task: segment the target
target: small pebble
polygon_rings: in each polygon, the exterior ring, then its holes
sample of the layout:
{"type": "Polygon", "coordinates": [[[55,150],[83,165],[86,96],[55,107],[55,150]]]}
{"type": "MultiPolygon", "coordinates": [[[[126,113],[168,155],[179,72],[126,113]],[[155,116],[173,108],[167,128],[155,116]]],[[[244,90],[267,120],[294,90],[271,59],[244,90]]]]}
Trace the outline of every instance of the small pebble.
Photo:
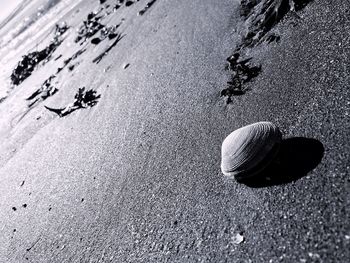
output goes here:
{"type": "Polygon", "coordinates": [[[135,2],[132,1],[126,1],[125,6],[130,6],[135,2]]]}
{"type": "Polygon", "coordinates": [[[243,243],[245,239],[244,238],[243,233],[237,233],[233,238],[232,236],[232,240],[234,244],[239,244],[243,243]]]}
{"type": "Polygon", "coordinates": [[[102,40],[99,38],[95,38],[91,40],[91,43],[95,45],[98,45],[102,40]]]}
{"type": "Polygon", "coordinates": [[[15,211],[18,209],[16,207],[12,207],[12,210],[15,211]]]}
{"type": "Polygon", "coordinates": [[[126,64],[124,64],[123,68],[125,69],[129,67],[130,64],[128,63],[126,64]]]}

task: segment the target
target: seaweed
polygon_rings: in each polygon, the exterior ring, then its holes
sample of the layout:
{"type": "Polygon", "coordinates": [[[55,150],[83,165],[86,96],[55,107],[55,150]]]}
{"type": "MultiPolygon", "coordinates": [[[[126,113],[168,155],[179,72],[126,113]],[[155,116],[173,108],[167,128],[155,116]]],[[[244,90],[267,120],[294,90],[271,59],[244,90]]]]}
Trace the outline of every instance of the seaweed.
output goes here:
{"type": "Polygon", "coordinates": [[[111,40],[118,36],[117,29],[120,25],[121,24],[116,24],[118,25],[107,27],[103,27],[100,32],[100,36],[92,39],[91,42],[92,44],[97,45],[105,39],[107,38],[110,40],[111,40]]]}
{"type": "Polygon", "coordinates": [[[48,62],[51,56],[57,48],[63,41],[60,37],[67,31],[68,27],[65,23],[61,25],[57,24],[55,28],[55,34],[53,39],[47,47],[39,51],[35,51],[23,56],[13,71],[10,77],[12,85],[17,85],[21,84],[24,80],[30,76],[36,67],[40,62],[44,61],[48,62]]]}
{"type": "Polygon", "coordinates": [[[114,6],[114,11],[115,11],[120,8],[123,4],[127,7],[128,7],[134,4],[134,3],[139,1],[140,0],[133,1],[129,0],[125,1],[123,0],[120,0],[116,2],[118,3],[114,6]]]}
{"type": "Polygon", "coordinates": [[[102,41],[107,38],[110,40],[116,37],[117,35],[116,29],[121,25],[119,24],[108,27],[100,23],[101,16],[97,16],[97,15],[98,14],[93,12],[88,15],[86,20],[84,22],[83,20],[83,25],[79,28],[77,38],[76,36],[75,42],[77,43],[81,41],[83,43],[88,39],[92,37],[97,33],[100,31],[100,36],[96,37],[91,40],[91,43],[96,45],[100,43],[102,41]]]}
{"type": "Polygon", "coordinates": [[[246,53],[247,48],[252,48],[264,42],[270,43],[273,42],[279,42],[280,36],[270,32],[273,27],[289,12],[293,12],[294,13],[304,8],[311,0],[241,0],[241,16],[244,17],[248,31],[234,51],[232,56],[227,59],[228,63],[228,69],[232,74],[231,79],[228,83],[229,87],[221,91],[221,96],[228,96],[227,103],[231,102],[231,96],[243,95],[248,90],[244,84],[249,81],[258,76],[261,71],[261,65],[257,66],[250,65],[252,58],[240,59],[241,55],[246,53]]]}
{"type": "Polygon", "coordinates": [[[31,75],[35,68],[40,62],[44,60],[48,61],[48,59],[55,50],[56,50],[57,46],[59,46],[60,42],[54,42],[44,49],[40,51],[35,51],[28,54],[22,57],[22,60],[21,60],[13,71],[11,75],[11,81],[13,85],[18,85],[20,84],[27,78],[31,75]]]}
{"type": "Polygon", "coordinates": [[[91,107],[95,106],[97,104],[98,100],[98,99],[102,96],[95,91],[95,90],[91,89],[86,91],[84,86],[83,88],[79,88],[79,89],[74,98],[74,101],[70,104],[63,108],[53,108],[46,106],[44,107],[47,109],[55,113],[61,117],[63,117],[79,109],[91,107]]]}
{"type": "Polygon", "coordinates": [[[228,68],[232,73],[231,80],[227,82],[229,86],[225,89],[221,91],[221,96],[227,96],[227,103],[231,103],[231,96],[243,95],[248,90],[243,84],[258,76],[261,71],[261,66],[257,66],[251,65],[251,58],[245,59],[240,59],[240,53],[235,53],[227,59],[228,63],[228,68]]]}
{"type": "Polygon", "coordinates": [[[58,40],[58,38],[62,36],[69,28],[69,26],[65,23],[67,22],[63,22],[59,24],[56,24],[55,27],[55,33],[54,40],[58,40]]]}
{"type": "Polygon", "coordinates": [[[277,44],[280,40],[280,36],[273,33],[267,35],[261,40],[263,40],[268,43],[276,42],[277,44]]]}
{"type": "Polygon", "coordinates": [[[281,21],[284,16],[289,12],[293,12],[294,14],[298,11],[304,8],[311,0],[245,0],[241,0],[241,15],[249,22],[247,34],[244,37],[240,48],[252,47],[260,43],[262,38],[277,24],[281,21]]]}
{"type": "Polygon", "coordinates": [[[240,12],[241,16],[246,17],[252,13],[254,7],[258,4],[258,0],[241,0],[241,8],[240,12]]]}
{"type": "Polygon", "coordinates": [[[97,16],[97,14],[93,12],[92,12],[90,13],[89,13],[86,20],[84,22],[83,20],[83,25],[79,28],[78,32],[78,36],[75,39],[76,44],[82,40],[84,42],[89,38],[90,38],[94,35],[100,30],[105,27],[104,25],[99,22],[101,18],[101,16],[97,16]]]}

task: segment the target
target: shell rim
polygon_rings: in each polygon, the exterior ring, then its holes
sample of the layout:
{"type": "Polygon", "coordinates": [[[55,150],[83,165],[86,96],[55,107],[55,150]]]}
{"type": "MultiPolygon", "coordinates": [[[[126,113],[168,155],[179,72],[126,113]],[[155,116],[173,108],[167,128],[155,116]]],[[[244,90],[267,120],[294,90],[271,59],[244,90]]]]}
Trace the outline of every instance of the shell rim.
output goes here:
{"type": "Polygon", "coordinates": [[[243,181],[252,177],[253,177],[270,165],[276,157],[279,151],[281,146],[281,142],[277,142],[272,148],[268,154],[256,165],[250,169],[246,171],[231,171],[233,172],[222,171],[225,176],[230,177],[234,177],[238,181],[243,181]]]}

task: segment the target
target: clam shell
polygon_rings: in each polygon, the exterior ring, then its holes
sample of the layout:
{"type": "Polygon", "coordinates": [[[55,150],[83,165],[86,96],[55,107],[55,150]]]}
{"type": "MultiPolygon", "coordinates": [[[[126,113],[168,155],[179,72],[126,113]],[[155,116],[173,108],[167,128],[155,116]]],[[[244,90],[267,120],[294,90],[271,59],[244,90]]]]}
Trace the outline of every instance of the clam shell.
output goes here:
{"type": "Polygon", "coordinates": [[[222,144],[222,152],[221,169],[223,174],[230,177],[234,176],[238,181],[241,180],[246,179],[255,175],[261,171],[272,161],[279,149],[279,146],[282,139],[281,133],[277,126],[276,126],[270,122],[258,122],[238,129],[234,131],[226,137],[222,144]]]}

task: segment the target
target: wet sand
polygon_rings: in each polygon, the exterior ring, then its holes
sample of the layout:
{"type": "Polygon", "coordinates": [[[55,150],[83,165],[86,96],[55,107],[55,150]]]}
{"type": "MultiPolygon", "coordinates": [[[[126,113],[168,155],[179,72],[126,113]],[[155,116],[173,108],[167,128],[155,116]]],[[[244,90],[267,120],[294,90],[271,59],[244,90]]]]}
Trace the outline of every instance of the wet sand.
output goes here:
{"type": "MultiPolygon", "coordinates": [[[[232,76],[226,61],[239,44],[244,28],[237,1],[185,1],[175,2],[158,0],[142,15],[136,14],[147,6],[147,1],[139,1],[127,7],[123,6],[100,22],[110,26],[122,23],[117,32],[126,36],[109,50],[115,39],[105,39],[96,46],[89,41],[74,44],[77,29],[92,10],[100,8],[97,0],[76,6],[80,12],[72,12],[65,19],[72,29],[46,65],[38,68],[0,103],[0,152],[0,262],[346,262],[350,259],[349,162],[349,46],[349,5],[343,1],[313,1],[297,13],[300,18],[288,14],[270,31],[281,37],[279,42],[263,43],[241,53],[262,68],[260,74],[244,84],[244,94],[230,97],[221,96],[232,76]],[[322,147],[309,152],[316,155],[323,149],[321,160],[294,181],[275,181],[271,184],[244,185],[223,177],[220,170],[220,149],[222,140],[233,130],[247,124],[265,119],[278,125],[286,138],[294,138],[286,143],[292,153],[300,156],[308,143],[315,142],[322,147]],[[77,110],[62,118],[43,107],[62,108],[70,103],[81,87],[96,90],[101,96],[94,107],[77,110]],[[28,110],[27,99],[53,74],[58,74],[54,80],[58,92],[35,105],[25,117],[19,118],[28,110]],[[72,62],[75,68],[64,67],[57,73],[67,59],[83,49],[87,49],[72,62]],[[105,50],[110,51],[97,64],[92,61],[105,50]]],[[[294,158],[295,166],[299,165],[299,158],[294,158]]]]}

